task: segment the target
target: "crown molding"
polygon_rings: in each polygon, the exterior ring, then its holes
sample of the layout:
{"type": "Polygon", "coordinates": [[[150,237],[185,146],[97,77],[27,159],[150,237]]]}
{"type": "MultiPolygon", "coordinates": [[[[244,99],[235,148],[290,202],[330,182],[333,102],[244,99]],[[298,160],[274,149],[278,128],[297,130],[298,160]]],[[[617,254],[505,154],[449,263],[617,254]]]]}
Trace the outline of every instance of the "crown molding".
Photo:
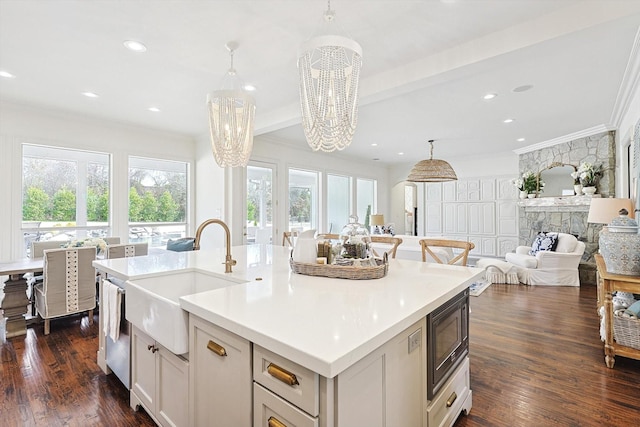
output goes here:
{"type": "Polygon", "coordinates": [[[610,122],[618,128],[620,127],[623,118],[628,110],[640,81],[640,28],[636,34],[627,65],[620,85],[612,113],[610,122]]]}
{"type": "Polygon", "coordinates": [[[609,131],[616,130],[614,126],[604,124],[596,126],[549,140],[540,142],[529,146],[514,150],[512,151],[519,155],[537,150],[572,141],[578,139],[609,131]]]}

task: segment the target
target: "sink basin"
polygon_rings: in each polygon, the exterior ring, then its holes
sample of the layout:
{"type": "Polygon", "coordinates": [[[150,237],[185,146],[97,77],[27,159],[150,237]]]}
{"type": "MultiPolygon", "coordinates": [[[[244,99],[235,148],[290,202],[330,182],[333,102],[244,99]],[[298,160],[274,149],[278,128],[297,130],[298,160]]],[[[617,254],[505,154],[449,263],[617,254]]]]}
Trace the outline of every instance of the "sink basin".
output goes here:
{"type": "Polygon", "coordinates": [[[183,354],[188,352],[188,313],[182,309],[179,303],[180,297],[218,289],[238,283],[199,271],[170,273],[155,277],[144,278],[126,282],[126,296],[125,300],[127,320],[175,354],[183,354]]]}

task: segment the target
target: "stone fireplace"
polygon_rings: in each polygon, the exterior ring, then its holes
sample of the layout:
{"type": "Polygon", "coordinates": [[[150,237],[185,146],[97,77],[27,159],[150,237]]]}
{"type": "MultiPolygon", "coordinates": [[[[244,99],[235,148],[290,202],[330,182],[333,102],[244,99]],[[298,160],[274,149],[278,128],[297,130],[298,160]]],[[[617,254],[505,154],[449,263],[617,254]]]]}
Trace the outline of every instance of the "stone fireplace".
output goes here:
{"type": "MultiPolygon", "coordinates": [[[[602,228],[602,224],[591,224],[587,222],[591,196],[563,196],[561,197],[541,197],[519,201],[519,241],[521,245],[530,245],[537,233],[541,231],[552,231],[573,234],[587,246],[580,265],[580,280],[582,285],[596,285],[596,270],[593,256],[598,250],[598,234],[602,228]]],[[[576,167],[583,162],[603,165],[604,171],[597,188],[596,197],[609,197],[615,195],[615,131],[607,131],[590,136],[519,154],[519,169],[521,174],[527,171],[538,173],[555,163],[572,165],[576,167]]]]}

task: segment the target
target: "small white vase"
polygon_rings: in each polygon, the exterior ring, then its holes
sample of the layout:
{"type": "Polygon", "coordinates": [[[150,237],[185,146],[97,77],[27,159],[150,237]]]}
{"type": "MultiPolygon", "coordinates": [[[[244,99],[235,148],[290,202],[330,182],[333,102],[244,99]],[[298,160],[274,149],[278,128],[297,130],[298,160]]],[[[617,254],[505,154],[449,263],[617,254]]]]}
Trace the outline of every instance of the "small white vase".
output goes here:
{"type": "Polygon", "coordinates": [[[594,186],[590,186],[586,187],[583,187],[582,191],[584,195],[589,195],[591,196],[595,194],[596,192],[596,187],[594,186]]]}
{"type": "Polygon", "coordinates": [[[527,192],[525,191],[520,191],[519,196],[520,199],[526,199],[527,197],[527,192]]]}
{"type": "Polygon", "coordinates": [[[536,196],[536,194],[535,193],[531,193],[526,196],[530,199],[537,197],[536,196]]]}
{"type": "Polygon", "coordinates": [[[581,184],[576,184],[575,183],[574,188],[575,195],[582,195],[582,190],[583,188],[581,184]]]}

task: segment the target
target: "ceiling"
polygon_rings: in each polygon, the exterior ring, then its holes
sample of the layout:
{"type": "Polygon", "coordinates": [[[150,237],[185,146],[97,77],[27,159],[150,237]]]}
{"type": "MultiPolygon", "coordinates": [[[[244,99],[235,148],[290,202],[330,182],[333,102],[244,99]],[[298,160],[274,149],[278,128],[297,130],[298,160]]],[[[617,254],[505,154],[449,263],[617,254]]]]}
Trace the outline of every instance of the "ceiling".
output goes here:
{"type": "MultiPolygon", "coordinates": [[[[435,158],[446,158],[485,155],[516,149],[599,126],[616,127],[616,110],[624,100],[623,82],[639,78],[627,72],[640,22],[640,1],[538,0],[334,0],[331,5],[344,32],[360,43],[363,49],[359,119],[354,141],[340,155],[376,160],[388,164],[411,162],[427,156],[427,140],[435,139],[435,158]],[[499,95],[488,102],[482,97],[489,92],[499,95]],[[520,92],[513,89],[531,84],[532,89],[520,92]]],[[[230,62],[224,43],[232,40],[240,43],[233,63],[243,81],[254,85],[257,106],[255,134],[274,141],[306,147],[300,117],[296,56],[298,47],[321,27],[326,0],[191,1],[123,0],[0,0],[0,70],[12,73],[16,78],[0,78],[0,101],[33,105],[200,138],[207,134],[206,93],[218,89],[230,62]],[[143,54],[124,49],[123,40],[141,40],[149,49],[143,54]],[[99,98],[83,97],[85,90],[97,93],[99,98]],[[151,106],[159,108],[160,112],[147,111],[151,106]]]]}

